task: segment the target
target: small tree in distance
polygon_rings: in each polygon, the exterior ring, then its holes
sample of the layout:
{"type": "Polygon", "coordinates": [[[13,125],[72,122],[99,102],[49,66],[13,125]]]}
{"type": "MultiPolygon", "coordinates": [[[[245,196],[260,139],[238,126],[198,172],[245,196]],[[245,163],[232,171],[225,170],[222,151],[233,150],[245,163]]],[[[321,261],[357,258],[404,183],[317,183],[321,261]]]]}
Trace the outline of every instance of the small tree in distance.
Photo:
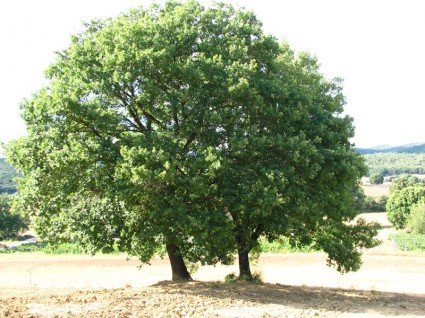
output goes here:
{"type": "Polygon", "coordinates": [[[402,229],[406,227],[406,223],[408,219],[411,212],[413,206],[420,203],[425,200],[425,186],[421,184],[419,184],[412,186],[408,186],[398,191],[392,192],[388,200],[386,207],[389,221],[398,229],[402,229]]]}
{"type": "Polygon", "coordinates": [[[52,240],[78,240],[90,251],[107,251],[115,247],[148,263],[161,245],[165,244],[171,264],[173,281],[191,279],[184,261],[212,264],[219,262],[229,263],[237,252],[241,277],[252,278],[248,255],[262,235],[272,240],[281,235],[290,236],[292,244],[314,244],[329,254],[329,262],[343,272],[358,269],[361,263],[359,248],[374,246],[376,226],[361,220],[354,224],[349,222],[357,215],[353,195],[358,180],[365,172],[364,163],[348,142],[354,131],[351,118],[342,116],[344,100],[338,80],[328,81],[321,75],[316,59],[305,53],[296,55],[288,46],[263,33],[261,24],[251,12],[220,3],[207,8],[194,1],[183,3],[169,1],[163,6],[132,10],[113,20],[97,21],[87,24],[84,32],[73,37],[70,47],[59,54],[47,73],[51,83],[23,104],[23,116],[27,124],[28,136],[9,144],[8,159],[23,173],[15,209],[35,214],[37,233],[52,240]]]}
{"type": "Polygon", "coordinates": [[[382,184],[384,181],[384,176],[382,174],[378,173],[375,173],[371,175],[369,179],[370,183],[375,185],[382,184]]]}

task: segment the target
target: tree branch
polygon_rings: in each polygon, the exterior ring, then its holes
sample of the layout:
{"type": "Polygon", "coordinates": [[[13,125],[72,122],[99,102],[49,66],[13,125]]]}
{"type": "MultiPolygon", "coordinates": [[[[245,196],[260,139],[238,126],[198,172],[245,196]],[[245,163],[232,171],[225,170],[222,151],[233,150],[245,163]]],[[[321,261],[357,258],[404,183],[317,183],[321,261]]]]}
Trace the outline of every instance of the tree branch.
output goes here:
{"type": "Polygon", "coordinates": [[[189,137],[185,144],[183,148],[183,151],[184,153],[187,152],[190,145],[195,139],[196,138],[196,134],[197,133],[193,132],[189,135],[189,137]]]}

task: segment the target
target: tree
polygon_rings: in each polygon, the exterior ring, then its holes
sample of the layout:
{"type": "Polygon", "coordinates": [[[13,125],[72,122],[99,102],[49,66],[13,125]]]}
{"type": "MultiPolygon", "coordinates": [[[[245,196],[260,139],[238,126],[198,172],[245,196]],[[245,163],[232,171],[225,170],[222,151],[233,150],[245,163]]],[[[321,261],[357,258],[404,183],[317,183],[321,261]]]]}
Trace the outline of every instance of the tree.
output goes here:
{"type": "Polygon", "coordinates": [[[11,201],[12,199],[10,195],[4,194],[0,194],[0,240],[16,237],[20,231],[27,229],[27,226],[25,221],[20,215],[11,213],[10,208],[11,201]]]}
{"type": "Polygon", "coordinates": [[[371,175],[369,179],[370,183],[375,185],[380,184],[382,184],[384,182],[384,178],[382,174],[378,173],[375,173],[371,175]]]}
{"type": "Polygon", "coordinates": [[[412,206],[411,211],[408,217],[407,218],[406,227],[412,232],[418,234],[425,234],[425,198],[423,201],[419,203],[412,206]]]}
{"type": "Polygon", "coordinates": [[[417,185],[412,186],[408,186],[398,191],[392,192],[388,199],[386,209],[387,207],[388,218],[391,223],[398,229],[402,229],[406,227],[406,222],[413,206],[419,203],[423,200],[425,200],[425,186],[417,185]]]}
{"type": "Polygon", "coordinates": [[[420,179],[416,176],[411,175],[407,174],[403,174],[399,176],[398,176],[392,180],[390,190],[391,193],[393,193],[409,186],[421,185],[425,185],[425,182],[420,179]]]}
{"type": "Polygon", "coordinates": [[[328,81],[320,74],[316,60],[307,54],[294,55],[287,45],[281,45],[278,57],[267,69],[267,76],[253,79],[245,96],[255,95],[255,104],[242,114],[236,113],[235,124],[223,125],[225,136],[221,147],[228,151],[219,153],[221,166],[216,179],[220,198],[233,221],[239,259],[240,276],[251,277],[248,254],[255,246],[260,235],[272,240],[281,235],[289,236],[293,245],[314,244],[328,253],[330,262],[341,272],[359,269],[360,257],[357,247],[368,247],[376,243],[372,238],[376,232],[376,226],[361,221],[354,225],[345,223],[357,215],[354,190],[361,175],[365,172],[363,161],[353,150],[348,140],[353,134],[352,120],[341,115],[344,101],[338,81],[328,81]]]}
{"type": "Polygon", "coordinates": [[[40,235],[56,240],[79,240],[89,251],[108,250],[115,246],[147,263],[160,245],[165,244],[171,263],[173,280],[190,279],[184,260],[203,263],[230,262],[234,251],[238,252],[241,277],[251,277],[248,255],[261,234],[271,239],[288,234],[294,244],[315,242],[329,254],[329,258],[341,271],[356,270],[360,264],[359,248],[373,245],[376,228],[362,221],[354,225],[348,222],[356,215],[352,191],[366,168],[347,140],[353,135],[352,119],[341,115],[344,101],[338,81],[326,81],[319,72],[317,61],[307,54],[294,55],[288,46],[263,33],[260,23],[251,12],[234,9],[224,3],[205,8],[193,0],[182,4],[171,1],[162,6],[133,10],[115,19],[89,23],[81,34],[73,37],[69,48],[60,53],[47,73],[51,83],[23,104],[23,115],[30,134],[8,146],[8,158],[23,173],[15,209],[36,214],[36,227],[40,235]]]}

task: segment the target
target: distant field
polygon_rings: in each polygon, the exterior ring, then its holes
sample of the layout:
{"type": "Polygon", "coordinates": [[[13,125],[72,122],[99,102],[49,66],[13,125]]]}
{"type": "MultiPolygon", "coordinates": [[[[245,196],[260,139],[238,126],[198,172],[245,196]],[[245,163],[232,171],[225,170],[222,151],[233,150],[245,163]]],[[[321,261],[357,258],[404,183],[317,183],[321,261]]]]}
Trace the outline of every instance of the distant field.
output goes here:
{"type": "Polygon", "coordinates": [[[383,228],[388,228],[392,226],[387,217],[387,216],[386,212],[376,212],[374,213],[363,213],[358,216],[363,218],[370,222],[376,222],[380,224],[383,228]]]}
{"type": "Polygon", "coordinates": [[[389,195],[390,183],[386,183],[382,185],[366,185],[362,186],[366,196],[372,197],[375,198],[379,198],[385,195],[386,196],[388,196],[389,195]]]}

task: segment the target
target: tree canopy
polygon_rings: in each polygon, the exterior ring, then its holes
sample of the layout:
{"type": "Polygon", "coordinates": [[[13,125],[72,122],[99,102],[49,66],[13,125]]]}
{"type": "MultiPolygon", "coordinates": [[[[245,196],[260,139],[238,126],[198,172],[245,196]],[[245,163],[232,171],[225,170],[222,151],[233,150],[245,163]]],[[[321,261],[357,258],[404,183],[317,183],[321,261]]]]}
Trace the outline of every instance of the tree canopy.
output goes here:
{"type": "Polygon", "coordinates": [[[403,174],[399,176],[398,176],[392,180],[390,189],[390,193],[393,193],[401,190],[409,186],[425,186],[425,180],[422,180],[416,176],[407,174],[403,174]]]}
{"type": "Polygon", "coordinates": [[[396,228],[400,229],[405,228],[407,220],[410,214],[412,208],[415,204],[419,204],[425,200],[425,185],[421,184],[410,186],[405,187],[398,191],[392,192],[387,202],[387,211],[389,220],[396,228]]]}
{"type": "Polygon", "coordinates": [[[387,176],[391,175],[408,174],[425,174],[425,152],[419,153],[383,153],[365,154],[363,155],[370,174],[378,173],[387,176]]]}
{"type": "Polygon", "coordinates": [[[70,47],[60,53],[47,72],[50,83],[22,105],[28,135],[8,146],[8,159],[23,173],[15,208],[35,215],[37,232],[53,240],[77,239],[91,251],[108,250],[115,246],[147,263],[161,244],[166,245],[173,271],[173,279],[189,279],[184,260],[205,263],[230,262],[236,250],[239,256],[240,274],[250,276],[248,254],[262,235],[272,240],[281,235],[288,235],[294,244],[314,244],[328,252],[329,262],[342,271],[357,270],[360,264],[359,248],[373,246],[376,227],[361,220],[354,224],[349,222],[357,215],[353,195],[358,180],[365,172],[363,161],[348,141],[354,131],[351,118],[342,115],[344,101],[339,80],[329,81],[321,75],[316,59],[305,53],[297,55],[285,44],[279,44],[274,37],[264,34],[260,23],[251,12],[220,3],[205,8],[195,1],[183,3],[169,1],[163,6],[154,6],[148,9],[138,8],[116,18],[88,23],[84,31],[73,37],[70,47]]]}

